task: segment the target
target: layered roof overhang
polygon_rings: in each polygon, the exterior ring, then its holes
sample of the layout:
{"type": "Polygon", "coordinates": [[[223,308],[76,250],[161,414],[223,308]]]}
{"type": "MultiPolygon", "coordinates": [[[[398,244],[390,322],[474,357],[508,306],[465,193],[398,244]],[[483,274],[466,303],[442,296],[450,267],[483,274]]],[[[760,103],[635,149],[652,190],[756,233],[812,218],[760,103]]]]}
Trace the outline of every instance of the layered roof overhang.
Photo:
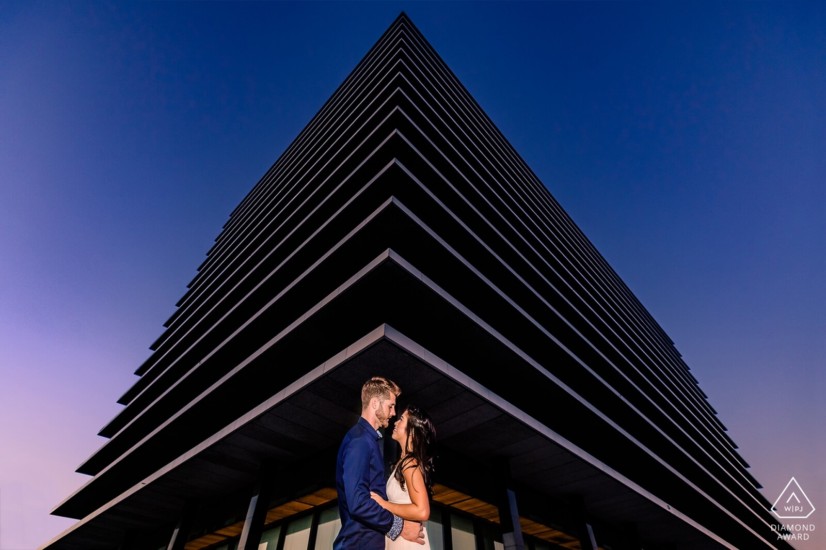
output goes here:
{"type": "MultiPolygon", "coordinates": [[[[357,416],[341,404],[355,402],[364,378],[377,373],[391,376],[404,387],[403,399],[426,406],[437,424],[442,445],[483,464],[507,459],[514,483],[562,501],[570,494],[587,501],[590,514],[617,525],[634,524],[640,536],[651,544],[664,544],[677,538],[683,548],[707,548],[715,539],[724,544],[710,529],[717,515],[711,508],[706,516],[691,518],[675,505],[681,498],[665,501],[657,496],[662,483],[678,488],[667,468],[649,460],[639,466],[647,470],[648,488],[589,453],[548,426],[548,418],[556,418],[560,424],[571,417],[592,415],[588,408],[560,395],[534,395],[536,391],[526,390],[526,396],[539,400],[544,418],[536,418],[437,356],[430,350],[389,325],[381,325],[360,338],[207,439],[148,475],[90,514],[62,538],[59,548],[108,548],[119,545],[123,532],[153,528],[180,513],[186,502],[232,493],[239,487],[254,486],[263,463],[316,467],[331,457],[331,442],[336,442],[357,416]]],[[[585,438],[602,441],[600,446],[615,454],[623,454],[623,448],[616,448],[611,429],[594,420],[580,424],[585,438]]],[[[406,270],[388,254],[375,267],[406,270]]],[[[459,488],[480,494],[472,480],[453,479],[459,488]]],[[[444,338],[462,336],[463,330],[445,332],[444,338]]],[[[489,349],[479,349],[477,359],[481,359],[489,349]]],[[[515,382],[530,382],[514,373],[515,382]]],[[[750,540],[747,528],[740,540],[750,540]]],[[[322,476],[316,483],[331,482],[322,476]]],[[[684,488],[680,492],[689,497],[691,492],[684,488]]]]}
{"type": "Polygon", "coordinates": [[[78,469],[94,477],[54,511],[81,520],[49,548],[109,548],[125,530],[149,527],[180,511],[186,501],[218,495],[254,482],[262,464],[295,465],[329,454],[355,417],[351,408],[364,377],[384,373],[401,383],[405,397],[427,407],[439,427],[441,446],[484,463],[506,459],[514,481],[552,499],[576,495],[587,503],[589,513],[613,524],[634,524],[644,541],[681,547],[774,547],[769,508],[728,435],[669,339],[510,146],[411,23],[403,14],[233,213],[139,373],[141,379],[119,400],[125,407],[100,433],[110,440],[78,469]]]}

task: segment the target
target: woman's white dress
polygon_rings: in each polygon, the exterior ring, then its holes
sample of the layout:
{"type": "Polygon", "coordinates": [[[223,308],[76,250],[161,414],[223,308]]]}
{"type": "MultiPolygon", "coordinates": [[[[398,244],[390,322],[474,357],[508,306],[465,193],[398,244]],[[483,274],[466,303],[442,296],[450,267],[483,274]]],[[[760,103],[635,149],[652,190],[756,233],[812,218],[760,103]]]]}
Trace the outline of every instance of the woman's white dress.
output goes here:
{"type": "MultiPolygon", "coordinates": [[[[408,492],[401,487],[399,482],[395,479],[395,470],[387,481],[386,490],[388,501],[395,503],[409,504],[412,503],[408,492]]],[[[385,537],[386,545],[386,550],[391,549],[396,550],[401,549],[430,550],[430,544],[425,523],[424,530],[424,545],[420,545],[406,540],[399,536],[394,542],[385,537]]]]}

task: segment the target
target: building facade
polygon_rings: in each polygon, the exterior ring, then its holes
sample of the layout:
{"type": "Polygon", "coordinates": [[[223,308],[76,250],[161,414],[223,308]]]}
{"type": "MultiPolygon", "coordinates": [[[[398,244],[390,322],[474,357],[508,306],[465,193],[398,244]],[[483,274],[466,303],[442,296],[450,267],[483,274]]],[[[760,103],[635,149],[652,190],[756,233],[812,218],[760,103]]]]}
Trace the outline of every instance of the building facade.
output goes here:
{"type": "MultiPolygon", "coordinates": [[[[361,382],[375,374],[391,377],[404,389],[399,403],[414,402],[430,412],[439,431],[439,459],[429,532],[435,548],[616,549],[777,548],[768,502],[671,341],[490,121],[404,13],[390,27],[308,125],[232,213],[146,362],[137,369],[140,378],[119,400],[124,409],[100,431],[109,440],[78,469],[91,479],[53,511],[79,521],[44,547],[51,550],[138,549],[268,550],[330,548],[339,524],[334,486],[335,453],[342,436],[358,417],[361,382]]],[[[395,444],[386,437],[387,463],[393,462],[395,444]]]]}

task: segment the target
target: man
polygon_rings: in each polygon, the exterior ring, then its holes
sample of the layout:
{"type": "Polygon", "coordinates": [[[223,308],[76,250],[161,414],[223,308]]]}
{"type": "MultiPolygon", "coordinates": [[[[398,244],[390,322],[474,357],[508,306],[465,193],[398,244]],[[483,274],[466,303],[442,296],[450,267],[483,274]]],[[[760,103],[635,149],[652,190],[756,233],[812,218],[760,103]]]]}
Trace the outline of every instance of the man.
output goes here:
{"type": "Polygon", "coordinates": [[[421,523],[406,521],[384,509],[370,497],[370,491],[376,492],[386,499],[383,461],[379,445],[382,436],[378,428],[386,428],[395,411],[396,398],[402,392],[395,383],[383,377],[373,377],[364,383],[361,393],[362,413],[356,425],[345,435],[338,452],[336,471],[336,480],[339,508],[342,526],[333,546],[334,550],[379,550],[385,547],[385,536],[393,540],[400,536],[407,540],[424,544],[424,536],[421,523]]]}

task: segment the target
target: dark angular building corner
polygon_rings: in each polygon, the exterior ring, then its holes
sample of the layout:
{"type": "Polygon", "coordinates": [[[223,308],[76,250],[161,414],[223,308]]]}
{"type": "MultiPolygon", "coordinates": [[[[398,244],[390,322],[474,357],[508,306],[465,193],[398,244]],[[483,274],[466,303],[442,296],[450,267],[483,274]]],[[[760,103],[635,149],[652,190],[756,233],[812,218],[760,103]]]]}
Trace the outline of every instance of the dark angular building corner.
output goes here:
{"type": "MultiPolygon", "coordinates": [[[[91,478],[52,513],[79,520],[75,525],[42,547],[49,550],[330,548],[338,526],[334,474],[335,451],[343,434],[357,418],[360,385],[371,374],[386,375],[402,385],[401,403],[415,402],[430,412],[440,432],[439,462],[429,532],[435,548],[614,549],[789,548],[772,532],[770,507],[694,378],[664,332],[521,159],[403,12],[277,161],[234,210],[145,363],[138,368],[139,379],[119,400],[124,409],[100,431],[108,441],[77,469],[91,478]]],[[[385,457],[391,461],[395,449],[389,440],[385,457]]]]}

